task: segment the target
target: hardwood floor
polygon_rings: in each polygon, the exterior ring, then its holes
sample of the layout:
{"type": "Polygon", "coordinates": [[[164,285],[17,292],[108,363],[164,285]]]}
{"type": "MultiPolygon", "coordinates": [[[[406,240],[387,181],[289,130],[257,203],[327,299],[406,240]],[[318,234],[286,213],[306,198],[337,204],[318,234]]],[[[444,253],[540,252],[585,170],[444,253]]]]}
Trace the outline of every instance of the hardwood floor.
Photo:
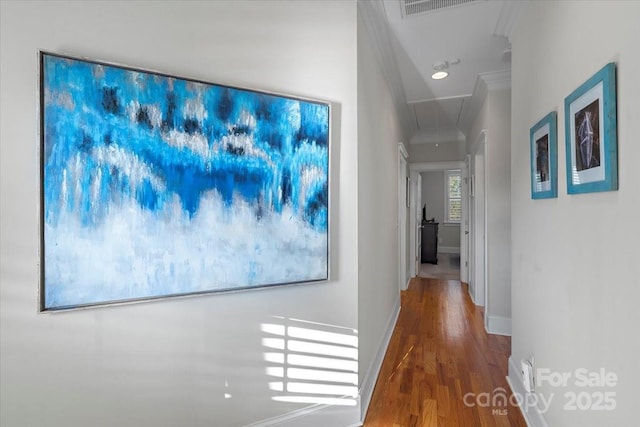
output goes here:
{"type": "Polygon", "coordinates": [[[504,402],[512,395],[506,380],[508,359],[510,352],[510,337],[487,334],[484,329],[481,310],[472,303],[464,286],[460,282],[425,278],[414,278],[406,291],[402,293],[400,314],[380,372],[364,424],[365,427],[494,426],[527,426],[519,409],[504,402]]]}
{"type": "Polygon", "coordinates": [[[460,259],[459,254],[439,253],[438,256],[438,264],[421,264],[419,271],[418,276],[424,278],[432,278],[450,280],[460,280],[460,259]]]}

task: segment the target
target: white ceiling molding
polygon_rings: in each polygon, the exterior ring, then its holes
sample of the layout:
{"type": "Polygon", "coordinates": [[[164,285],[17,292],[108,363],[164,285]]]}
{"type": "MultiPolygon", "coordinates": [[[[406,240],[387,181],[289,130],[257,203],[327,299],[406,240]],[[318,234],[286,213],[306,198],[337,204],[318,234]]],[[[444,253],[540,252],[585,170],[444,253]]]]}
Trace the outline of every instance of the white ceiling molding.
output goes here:
{"type": "Polygon", "coordinates": [[[509,69],[503,70],[483,73],[479,74],[479,78],[486,84],[488,90],[490,91],[494,90],[507,89],[511,88],[511,70],[509,69]]]}
{"type": "Polygon", "coordinates": [[[441,171],[455,169],[465,169],[465,161],[449,161],[447,162],[421,162],[409,163],[409,168],[410,172],[416,172],[420,173],[422,172],[441,171]]]}
{"type": "Polygon", "coordinates": [[[430,131],[418,133],[413,135],[410,140],[410,144],[433,144],[437,143],[440,144],[457,143],[465,140],[465,135],[461,131],[453,130],[449,130],[445,131],[430,131]]]}
{"type": "Polygon", "coordinates": [[[409,154],[403,142],[399,142],[398,145],[398,149],[399,155],[401,155],[403,159],[407,160],[409,158],[409,154]]]}
{"type": "Polygon", "coordinates": [[[506,37],[510,42],[522,9],[523,1],[504,1],[494,31],[494,35],[506,37]]]}
{"type": "Polygon", "coordinates": [[[361,18],[366,30],[369,34],[373,42],[377,58],[394,100],[399,117],[402,122],[404,130],[406,135],[411,135],[415,130],[415,126],[413,122],[410,118],[412,116],[409,108],[396,59],[391,43],[391,39],[384,6],[382,0],[357,0],[358,13],[361,18]]]}
{"type": "Polygon", "coordinates": [[[413,105],[423,103],[437,101],[441,101],[456,100],[465,98],[469,98],[473,95],[471,94],[459,94],[461,95],[456,95],[444,97],[437,98],[421,99],[409,101],[408,102],[409,105],[413,105]]]}
{"type": "Polygon", "coordinates": [[[473,94],[467,108],[463,111],[462,124],[465,134],[467,134],[474,120],[477,116],[485,101],[487,95],[489,91],[505,89],[511,88],[511,70],[503,70],[501,71],[482,73],[478,75],[474,88],[473,94]]]}
{"type": "Polygon", "coordinates": [[[469,149],[469,153],[474,154],[474,153],[478,153],[478,149],[484,142],[486,145],[487,139],[487,129],[481,129],[480,133],[476,139],[471,145],[469,149]]]}
{"type": "Polygon", "coordinates": [[[485,101],[488,90],[487,85],[483,79],[478,75],[474,88],[471,100],[463,112],[462,120],[461,122],[462,128],[467,135],[473,122],[473,121],[477,116],[485,101]]]}

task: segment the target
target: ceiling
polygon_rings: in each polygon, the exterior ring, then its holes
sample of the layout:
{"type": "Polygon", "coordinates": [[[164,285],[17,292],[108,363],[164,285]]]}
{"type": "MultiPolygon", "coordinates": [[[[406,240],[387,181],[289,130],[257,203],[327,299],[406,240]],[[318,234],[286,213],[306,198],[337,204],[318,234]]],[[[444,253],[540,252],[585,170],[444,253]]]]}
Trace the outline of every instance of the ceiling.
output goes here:
{"type": "Polygon", "coordinates": [[[495,80],[496,75],[510,80],[510,44],[508,39],[516,11],[515,1],[491,0],[381,0],[379,9],[387,26],[385,33],[390,54],[394,57],[400,82],[396,85],[405,92],[400,96],[407,104],[410,144],[462,142],[479,105],[478,87],[484,76],[495,80]],[[441,61],[449,62],[448,77],[441,80],[433,80],[434,65],[441,61]],[[413,8],[444,7],[432,11],[407,14],[407,6],[413,8]],[[460,5],[450,6],[450,4],[465,3],[460,5]]]}

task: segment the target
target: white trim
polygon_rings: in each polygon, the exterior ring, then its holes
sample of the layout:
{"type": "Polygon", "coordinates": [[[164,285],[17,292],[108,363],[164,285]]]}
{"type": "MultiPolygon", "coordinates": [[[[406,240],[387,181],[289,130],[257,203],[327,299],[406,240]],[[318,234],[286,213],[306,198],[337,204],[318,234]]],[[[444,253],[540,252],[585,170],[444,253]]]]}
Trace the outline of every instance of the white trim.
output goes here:
{"type": "Polygon", "coordinates": [[[461,253],[461,251],[460,247],[454,247],[442,246],[438,246],[438,252],[440,253],[459,254],[461,253]]]}
{"type": "Polygon", "coordinates": [[[444,214],[443,221],[444,225],[460,225],[462,221],[462,184],[463,174],[462,169],[450,169],[445,171],[444,172],[444,210],[444,214]],[[451,221],[449,213],[450,201],[449,181],[452,176],[456,176],[459,177],[460,183],[460,189],[461,219],[458,221],[451,221]]]}
{"type": "Polygon", "coordinates": [[[481,129],[477,137],[470,148],[470,153],[475,154],[477,154],[481,144],[486,144],[487,142],[487,133],[488,133],[487,129],[481,129]]]}
{"type": "MultiPolygon", "coordinates": [[[[248,424],[243,427],[297,427],[301,426],[310,427],[342,426],[349,427],[358,427],[363,425],[381,367],[400,313],[400,294],[398,294],[384,334],[381,339],[376,353],[368,368],[360,386],[356,406],[344,406],[316,404],[280,415],[248,424]]],[[[409,284],[411,279],[409,278],[405,287],[409,284]]]]}
{"type": "MultiPolygon", "coordinates": [[[[395,302],[393,311],[388,319],[386,331],[382,338],[375,356],[371,362],[364,377],[359,391],[360,399],[361,421],[364,422],[378,376],[390,341],[400,312],[400,295],[395,302]]],[[[328,425],[338,425],[336,424],[325,424],[328,425]]],[[[302,426],[307,424],[298,424],[302,426]]]]}
{"type": "Polygon", "coordinates": [[[470,255],[469,247],[470,239],[470,210],[469,187],[470,155],[467,154],[464,161],[465,165],[463,170],[462,193],[463,191],[462,210],[468,214],[464,217],[463,217],[459,227],[460,235],[459,239],[460,243],[460,281],[469,284],[470,282],[470,273],[469,268],[471,263],[469,259],[470,255]]]}
{"type": "Polygon", "coordinates": [[[465,165],[465,161],[448,161],[446,162],[421,162],[409,163],[409,168],[410,172],[419,172],[442,171],[450,169],[464,169],[465,165]]]}
{"type": "MultiPolygon", "coordinates": [[[[519,368],[511,355],[508,364],[508,375],[506,378],[511,390],[515,395],[523,397],[527,394],[523,384],[523,380],[519,368]]],[[[522,405],[524,399],[518,399],[518,401],[522,415],[529,427],[548,427],[548,426],[542,414],[537,407],[531,407],[528,405],[523,408],[522,405]]]]}
{"type": "Polygon", "coordinates": [[[362,22],[366,31],[369,35],[376,58],[393,99],[395,108],[399,115],[403,130],[405,134],[410,135],[416,131],[416,125],[414,121],[409,118],[413,116],[412,111],[408,104],[392,42],[393,37],[387,22],[385,7],[383,0],[372,0],[370,1],[357,1],[357,7],[358,25],[362,22]]]}
{"type": "Polygon", "coordinates": [[[400,153],[405,160],[408,160],[409,156],[408,152],[403,142],[399,142],[398,145],[398,149],[400,153]]]}
{"type": "Polygon", "coordinates": [[[500,335],[511,336],[511,318],[504,317],[498,316],[487,316],[486,329],[488,333],[500,335]]]}
{"type": "Polygon", "coordinates": [[[478,74],[474,87],[473,93],[468,108],[466,108],[461,121],[463,131],[468,137],[470,132],[473,121],[478,115],[485,101],[489,91],[507,89],[511,89],[511,69],[482,73],[478,74]]]}
{"type": "MultiPolygon", "coordinates": [[[[463,132],[469,137],[473,121],[478,115],[486,99],[488,91],[485,81],[479,76],[477,75],[472,96],[467,109],[466,107],[461,120],[463,132]]],[[[473,149],[469,152],[474,153],[473,149]]]]}
{"type": "Polygon", "coordinates": [[[489,237],[487,233],[487,172],[488,168],[486,152],[487,138],[487,131],[483,128],[471,146],[474,159],[473,175],[474,179],[474,194],[468,207],[471,224],[470,231],[470,246],[472,250],[468,257],[471,267],[469,281],[470,285],[473,289],[474,296],[472,299],[476,305],[485,306],[484,319],[485,328],[487,328],[488,302],[488,272],[487,241],[489,237]],[[477,207],[479,201],[482,201],[483,207],[482,211],[483,220],[479,221],[479,211],[477,207]],[[482,257],[482,263],[477,261],[482,257]],[[481,155],[481,162],[477,161],[481,155]]]}
{"type": "MultiPolygon", "coordinates": [[[[434,171],[443,171],[451,169],[458,169],[462,171],[466,171],[466,163],[463,159],[459,161],[429,162],[411,162],[408,164],[410,173],[418,173],[434,171]]],[[[463,203],[462,220],[460,224],[454,224],[462,228],[462,222],[470,220],[470,207],[463,203]]],[[[416,245],[411,245],[409,256],[411,260],[417,260],[416,245]]],[[[469,263],[469,254],[467,254],[467,258],[465,260],[461,255],[461,268],[464,262],[469,263]]],[[[418,224],[409,224],[412,230],[418,224]]]]}
{"type": "Polygon", "coordinates": [[[422,99],[406,101],[410,105],[423,103],[436,101],[455,100],[469,98],[473,95],[470,93],[471,94],[452,95],[454,96],[439,97],[422,99]]]}
{"type": "Polygon", "coordinates": [[[421,175],[416,172],[410,172],[411,192],[411,196],[409,216],[409,222],[407,226],[410,248],[408,256],[410,260],[409,276],[407,283],[408,285],[410,278],[418,275],[420,267],[419,260],[415,254],[419,253],[418,244],[419,243],[418,236],[419,230],[417,221],[421,216],[420,209],[421,193],[421,175]]]}
{"type": "Polygon", "coordinates": [[[511,1],[509,2],[504,2],[501,8],[500,14],[494,30],[494,35],[506,37],[511,44],[512,35],[515,27],[516,28],[521,14],[522,6],[522,2],[517,2],[511,1]]]}
{"type": "Polygon", "coordinates": [[[403,143],[399,142],[397,145],[398,149],[398,173],[397,228],[397,245],[398,280],[397,284],[399,291],[405,289],[404,286],[411,275],[407,267],[407,259],[413,259],[411,253],[414,249],[410,249],[408,254],[406,249],[407,245],[409,213],[407,203],[410,202],[407,192],[410,186],[408,167],[408,153],[403,143]]]}
{"type": "Polygon", "coordinates": [[[467,287],[467,292],[470,298],[474,305],[479,306],[474,298],[474,292],[472,292],[471,285],[472,287],[472,283],[467,282],[468,286],[467,287]]]}
{"type": "MultiPolygon", "coordinates": [[[[483,169],[484,193],[484,220],[483,224],[484,232],[484,286],[485,326],[487,330],[496,329],[496,327],[491,326],[489,322],[489,317],[491,301],[489,297],[490,278],[489,275],[489,240],[491,239],[488,228],[489,214],[489,209],[488,211],[490,196],[489,180],[490,160],[488,153],[488,140],[487,131],[483,129],[483,136],[484,140],[483,149],[483,160],[484,164],[483,169]]],[[[508,334],[502,334],[511,336],[511,329],[510,320],[509,318],[508,334]]]]}
{"type": "Polygon", "coordinates": [[[483,81],[486,85],[487,89],[490,91],[494,90],[509,89],[511,88],[511,69],[502,70],[482,73],[479,74],[479,76],[483,81]]]}
{"type": "Polygon", "coordinates": [[[447,144],[465,141],[465,134],[458,130],[433,130],[431,131],[424,131],[414,134],[410,139],[410,144],[414,145],[423,144],[434,144],[438,143],[447,144]]]}

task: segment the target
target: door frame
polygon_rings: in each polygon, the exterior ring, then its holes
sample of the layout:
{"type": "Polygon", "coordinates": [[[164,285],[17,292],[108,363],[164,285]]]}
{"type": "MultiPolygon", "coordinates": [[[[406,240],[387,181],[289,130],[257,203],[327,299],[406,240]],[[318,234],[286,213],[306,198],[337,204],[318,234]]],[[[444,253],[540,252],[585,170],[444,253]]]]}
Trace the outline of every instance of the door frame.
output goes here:
{"type": "Polygon", "coordinates": [[[407,249],[407,201],[409,185],[409,177],[407,168],[409,154],[401,141],[398,145],[398,191],[397,210],[398,216],[397,220],[398,240],[398,286],[400,291],[405,290],[408,286],[410,275],[408,274],[407,249]]]}
{"type": "Polygon", "coordinates": [[[488,237],[487,233],[488,207],[487,199],[488,189],[488,182],[487,175],[488,169],[487,154],[487,130],[483,128],[470,150],[473,160],[470,170],[470,176],[474,183],[475,190],[470,196],[471,225],[470,230],[470,246],[471,250],[470,259],[470,293],[474,304],[485,307],[484,314],[486,327],[488,307],[488,261],[487,257],[488,237]]]}
{"type": "MultiPolygon", "coordinates": [[[[468,175],[465,160],[459,161],[435,162],[421,162],[409,163],[409,168],[410,174],[437,171],[443,171],[453,169],[460,169],[463,177],[468,175]]],[[[461,280],[463,276],[462,270],[464,265],[468,265],[468,254],[462,250],[462,243],[463,245],[462,235],[464,227],[464,222],[469,220],[467,203],[462,203],[462,217],[460,226],[461,230],[461,254],[460,264],[461,266],[461,280]]],[[[415,244],[410,247],[410,259],[415,260],[417,255],[415,244]]],[[[410,224],[410,229],[417,230],[419,218],[415,218],[416,224],[410,224]]],[[[422,202],[420,193],[415,200],[422,202]]]]}
{"type": "Polygon", "coordinates": [[[409,232],[409,244],[413,249],[410,253],[410,276],[415,277],[419,274],[420,266],[420,252],[421,240],[419,232],[421,213],[420,201],[421,189],[421,175],[417,172],[410,172],[410,182],[411,186],[410,197],[410,207],[408,228],[409,232]],[[411,254],[416,254],[412,259],[411,254]]]}
{"type": "Polygon", "coordinates": [[[471,263],[470,256],[470,219],[471,213],[470,206],[470,199],[471,195],[470,191],[471,187],[470,166],[470,155],[466,155],[464,160],[465,166],[463,170],[461,191],[462,197],[462,210],[467,213],[465,217],[462,218],[460,230],[460,250],[461,260],[460,281],[465,283],[470,284],[470,269],[471,263]]]}

